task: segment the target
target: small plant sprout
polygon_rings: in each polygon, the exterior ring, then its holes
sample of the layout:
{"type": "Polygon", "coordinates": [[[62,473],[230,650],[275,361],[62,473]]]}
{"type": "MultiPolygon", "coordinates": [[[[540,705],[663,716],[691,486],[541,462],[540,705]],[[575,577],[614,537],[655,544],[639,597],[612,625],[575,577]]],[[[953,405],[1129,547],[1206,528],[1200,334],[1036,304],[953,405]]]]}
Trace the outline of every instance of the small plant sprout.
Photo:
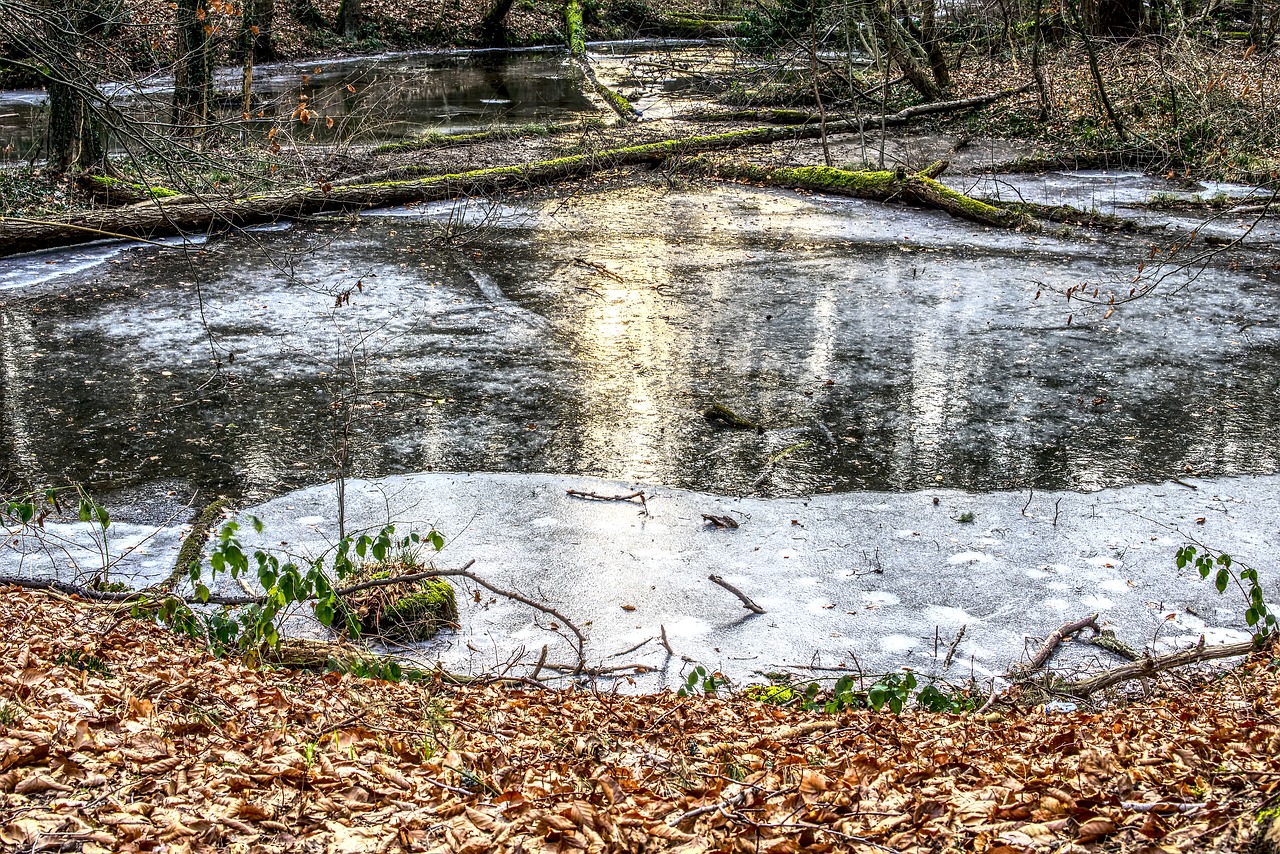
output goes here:
{"type": "Polygon", "coordinates": [[[729,686],[728,679],[718,672],[709,673],[703,665],[697,665],[691,671],[686,679],[684,684],[677,692],[678,697],[686,697],[700,693],[709,697],[716,697],[718,692],[729,686]]]}

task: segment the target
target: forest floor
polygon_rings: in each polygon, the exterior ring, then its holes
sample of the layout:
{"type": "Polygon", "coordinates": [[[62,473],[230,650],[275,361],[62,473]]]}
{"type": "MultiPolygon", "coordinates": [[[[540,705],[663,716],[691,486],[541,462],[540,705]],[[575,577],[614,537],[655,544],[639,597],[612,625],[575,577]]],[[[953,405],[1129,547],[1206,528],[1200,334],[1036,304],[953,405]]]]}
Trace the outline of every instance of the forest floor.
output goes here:
{"type": "Polygon", "coordinates": [[[1051,851],[1276,851],[1280,794],[1280,651],[1274,645],[1233,670],[1211,672],[1096,711],[1050,714],[1006,696],[983,715],[851,711],[830,716],[733,697],[625,696],[600,691],[382,682],[338,674],[247,668],[162,628],[61,596],[9,589],[0,598],[0,846],[13,851],[647,851],[984,851],[993,854],[1051,851]]]}

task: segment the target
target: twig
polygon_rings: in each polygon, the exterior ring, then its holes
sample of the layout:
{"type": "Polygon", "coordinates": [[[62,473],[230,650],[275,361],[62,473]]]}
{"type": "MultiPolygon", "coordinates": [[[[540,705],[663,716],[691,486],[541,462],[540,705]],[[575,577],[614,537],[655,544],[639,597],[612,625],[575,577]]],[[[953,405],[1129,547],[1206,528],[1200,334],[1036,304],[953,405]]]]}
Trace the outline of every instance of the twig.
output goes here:
{"type": "Polygon", "coordinates": [[[576,264],[596,271],[606,276],[619,282],[624,282],[623,277],[612,271],[603,265],[586,259],[581,257],[575,257],[572,261],[576,264]]]}
{"type": "Polygon", "coordinates": [[[1029,493],[1028,498],[1026,503],[1022,509],[1021,513],[1024,517],[1027,516],[1027,511],[1031,504],[1034,496],[1034,487],[1029,488],[1029,493]]]}
{"type": "Polygon", "coordinates": [[[539,658],[533,670],[527,678],[532,681],[537,681],[538,676],[545,665],[548,653],[548,647],[545,643],[541,649],[539,658]]]}
{"type": "Polygon", "coordinates": [[[648,665],[637,663],[604,667],[587,667],[580,664],[575,665],[554,663],[545,664],[545,669],[553,672],[568,673],[574,675],[580,674],[588,676],[606,676],[629,671],[633,671],[639,674],[647,673],[656,669],[648,665]]]}
{"type": "Polygon", "coordinates": [[[967,629],[967,624],[962,626],[950,646],[944,660],[943,669],[945,672],[950,667],[958,647],[964,636],[967,629]]]}
{"type": "Polygon", "coordinates": [[[735,595],[742,603],[744,607],[756,614],[763,614],[767,612],[739,589],[718,575],[713,574],[708,577],[713,583],[725,589],[735,595]]]}
{"type": "Polygon", "coordinates": [[[604,501],[625,501],[637,498],[640,500],[645,515],[649,515],[647,508],[646,494],[642,491],[637,491],[624,495],[614,495],[610,496],[598,494],[593,492],[570,489],[566,489],[567,496],[604,501]]]}
{"type": "Polygon", "coordinates": [[[719,811],[726,807],[741,805],[747,794],[745,790],[737,794],[716,803],[689,810],[681,815],[668,821],[668,826],[675,827],[686,821],[694,819],[706,814],[719,811]]]}
{"type": "Polygon", "coordinates": [[[984,704],[975,711],[975,715],[980,715],[986,712],[986,711],[995,701],[997,693],[997,683],[995,679],[993,679],[990,693],[984,704]]]}
{"type": "Polygon", "coordinates": [[[665,625],[660,625],[660,635],[661,643],[669,655],[675,658],[675,654],[670,644],[665,629],[665,625]]]}
{"type": "Polygon", "coordinates": [[[1111,686],[1136,679],[1152,676],[1160,672],[1200,662],[1247,655],[1256,648],[1253,640],[1233,644],[1205,647],[1203,637],[1195,648],[1143,660],[1111,669],[1093,678],[1076,682],[1062,688],[1061,693],[1082,697],[1111,686]]]}
{"type": "Polygon", "coordinates": [[[650,637],[642,640],[631,647],[618,653],[612,654],[606,658],[614,658],[626,655],[639,649],[655,639],[656,638],[650,637]]]}
{"type": "Polygon", "coordinates": [[[447,784],[430,777],[423,777],[427,782],[431,784],[447,791],[469,797],[474,797],[477,793],[469,790],[447,784]]]}
{"type": "Polygon", "coordinates": [[[1062,626],[1051,633],[1034,657],[1025,666],[1016,666],[1009,671],[1008,678],[1025,677],[1042,668],[1047,662],[1053,653],[1065,638],[1087,627],[1092,628],[1096,633],[1098,629],[1096,622],[1100,614],[1096,613],[1090,616],[1062,626]]]}
{"type": "Polygon", "coordinates": [[[1175,477],[1171,478],[1172,482],[1183,486],[1193,490],[1198,490],[1198,486],[1195,485],[1175,477]]]}

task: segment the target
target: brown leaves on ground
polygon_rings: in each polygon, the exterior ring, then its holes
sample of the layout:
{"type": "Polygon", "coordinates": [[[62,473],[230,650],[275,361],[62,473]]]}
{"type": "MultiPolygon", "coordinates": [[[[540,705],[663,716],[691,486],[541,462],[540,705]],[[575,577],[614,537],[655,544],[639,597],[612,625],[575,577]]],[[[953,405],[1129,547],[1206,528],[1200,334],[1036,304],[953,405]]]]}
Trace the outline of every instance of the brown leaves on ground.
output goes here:
{"type": "Polygon", "coordinates": [[[1001,718],[858,712],[831,718],[748,701],[486,687],[391,684],[332,674],[255,670],[210,655],[162,629],[44,594],[8,590],[0,599],[0,844],[8,850],[157,851],[770,851],[982,851],[991,854],[1080,850],[1193,851],[1245,845],[1255,831],[1255,812],[1280,800],[1280,683],[1269,652],[1201,690],[1092,714],[1011,714],[1001,718]]]}

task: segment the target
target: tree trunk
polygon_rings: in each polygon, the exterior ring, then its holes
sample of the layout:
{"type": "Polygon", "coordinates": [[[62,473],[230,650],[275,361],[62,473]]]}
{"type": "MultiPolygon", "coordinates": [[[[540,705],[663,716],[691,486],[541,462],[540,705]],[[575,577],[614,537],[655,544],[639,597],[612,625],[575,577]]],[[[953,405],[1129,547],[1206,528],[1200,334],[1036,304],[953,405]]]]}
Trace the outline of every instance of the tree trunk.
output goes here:
{"type": "Polygon", "coordinates": [[[338,12],[338,28],[341,35],[348,38],[358,38],[361,26],[361,0],[341,0],[338,12]]]}
{"type": "Polygon", "coordinates": [[[102,171],[106,165],[106,139],[94,105],[85,93],[92,92],[95,81],[84,73],[86,54],[91,47],[89,33],[105,32],[105,22],[96,4],[72,3],[60,9],[48,9],[45,33],[51,55],[46,80],[49,103],[48,160],[52,170],[59,174],[75,169],[87,172],[102,171]]]}
{"type": "Polygon", "coordinates": [[[508,35],[505,24],[505,20],[513,5],[514,0],[496,0],[483,19],[480,29],[481,38],[485,47],[506,47],[508,43],[508,35]]]}
{"type": "Polygon", "coordinates": [[[1141,29],[1144,16],[1144,0],[1085,0],[1083,7],[1083,16],[1091,34],[1103,36],[1125,37],[1137,34],[1141,29]]]}
{"type": "Polygon", "coordinates": [[[253,21],[257,28],[253,42],[253,60],[258,63],[270,62],[276,59],[273,36],[275,16],[275,0],[253,0],[253,21]]]}
{"type": "Polygon", "coordinates": [[[942,94],[932,71],[919,57],[925,52],[920,46],[892,15],[884,2],[869,3],[874,28],[889,59],[899,66],[908,82],[928,101],[936,101],[942,94]]]}
{"type": "Polygon", "coordinates": [[[322,15],[314,4],[313,0],[292,0],[292,15],[299,23],[308,28],[321,30],[330,28],[322,15]]]}
{"type": "Polygon", "coordinates": [[[942,44],[937,32],[937,23],[936,0],[923,0],[921,31],[923,43],[935,83],[942,92],[950,88],[951,83],[950,74],[942,44]]]}
{"type": "Polygon", "coordinates": [[[203,135],[209,118],[212,89],[212,51],[206,28],[208,11],[205,0],[178,0],[175,25],[178,53],[173,101],[172,122],[179,133],[198,136],[203,135]]]}

